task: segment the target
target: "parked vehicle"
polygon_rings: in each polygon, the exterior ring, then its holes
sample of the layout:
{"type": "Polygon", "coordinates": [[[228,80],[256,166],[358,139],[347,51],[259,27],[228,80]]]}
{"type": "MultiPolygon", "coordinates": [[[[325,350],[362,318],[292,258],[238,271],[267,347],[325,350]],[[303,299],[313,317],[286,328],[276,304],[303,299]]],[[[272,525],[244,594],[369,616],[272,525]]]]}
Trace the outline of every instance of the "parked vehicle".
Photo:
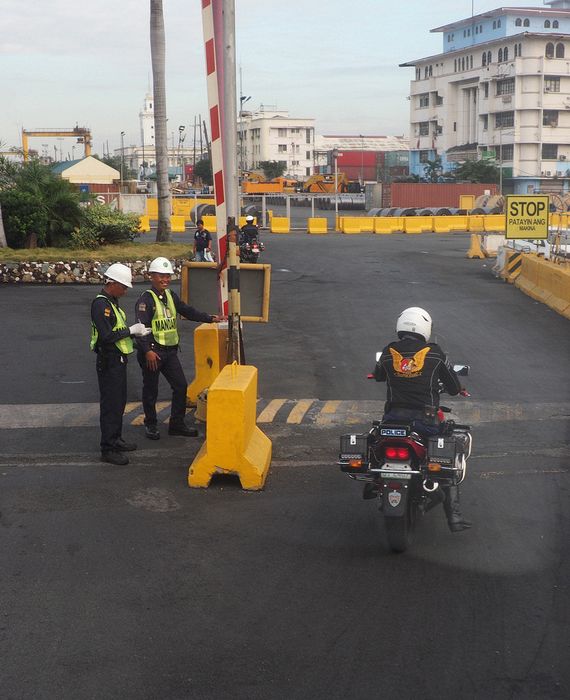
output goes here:
{"type": "Polygon", "coordinates": [[[264,244],[257,238],[242,241],[239,246],[240,256],[240,261],[243,263],[257,263],[259,258],[260,253],[264,251],[264,244]]]}
{"type": "MultiPolygon", "coordinates": [[[[404,552],[411,543],[414,530],[423,515],[446,500],[443,489],[448,486],[457,486],[465,480],[468,459],[471,453],[472,439],[469,426],[456,423],[452,420],[444,421],[444,415],[452,410],[440,405],[438,413],[440,423],[439,434],[422,438],[414,429],[413,423],[381,421],[375,421],[367,434],[345,434],[340,437],[339,468],[352,479],[370,483],[380,499],[379,510],[383,513],[389,545],[394,552],[404,552]]],[[[456,364],[453,369],[460,375],[467,375],[470,367],[456,364]]],[[[465,390],[462,395],[469,396],[465,390]]]]}

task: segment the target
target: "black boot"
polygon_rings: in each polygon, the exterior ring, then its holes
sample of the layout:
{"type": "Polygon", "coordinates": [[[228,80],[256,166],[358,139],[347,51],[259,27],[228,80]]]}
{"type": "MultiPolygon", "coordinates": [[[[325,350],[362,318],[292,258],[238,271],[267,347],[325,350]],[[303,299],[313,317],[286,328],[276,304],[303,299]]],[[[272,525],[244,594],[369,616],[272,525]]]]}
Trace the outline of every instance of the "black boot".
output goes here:
{"type": "Polygon", "coordinates": [[[447,517],[448,525],[451,532],[459,532],[468,529],[472,526],[472,523],[464,519],[461,513],[459,501],[459,486],[450,486],[448,487],[444,487],[445,496],[446,496],[443,506],[447,517]]]}

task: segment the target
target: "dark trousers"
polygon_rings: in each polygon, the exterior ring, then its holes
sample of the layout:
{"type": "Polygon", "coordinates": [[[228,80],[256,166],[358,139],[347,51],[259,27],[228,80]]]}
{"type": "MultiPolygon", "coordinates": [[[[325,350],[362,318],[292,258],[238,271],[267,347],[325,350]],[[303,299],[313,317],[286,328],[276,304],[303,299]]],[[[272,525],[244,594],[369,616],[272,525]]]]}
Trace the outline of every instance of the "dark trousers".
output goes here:
{"type": "Polygon", "coordinates": [[[96,368],[100,393],[100,410],[101,448],[102,452],[113,450],[116,442],[122,435],[122,423],[127,397],[127,357],[118,353],[97,354],[96,368]]]}
{"type": "Polygon", "coordinates": [[[157,421],[156,406],[160,373],[166,378],[172,390],[172,398],[170,423],[183,423],[186,412],[186,399],[187,383],[178,355],[178,347],[155,349],[160,358],[159,369],[153,372],[147,368],[145,355],[139,351],[137,357],[142,370],[143,379],[142,400],[145,417],[144,421],[145,425],[156,425],[157,421]]]}
{"type": "Polygon", "coordinates": [[[420,436],[425,438],[440,434],[440,425],[439,421],[436,417],[430,418],[426,417],[424,412],[418,409],[410,409],[399,407],[390,409],[384,416],[382,420],[396,422],[398,421],[411,422],[413,428],[420,436]]]}

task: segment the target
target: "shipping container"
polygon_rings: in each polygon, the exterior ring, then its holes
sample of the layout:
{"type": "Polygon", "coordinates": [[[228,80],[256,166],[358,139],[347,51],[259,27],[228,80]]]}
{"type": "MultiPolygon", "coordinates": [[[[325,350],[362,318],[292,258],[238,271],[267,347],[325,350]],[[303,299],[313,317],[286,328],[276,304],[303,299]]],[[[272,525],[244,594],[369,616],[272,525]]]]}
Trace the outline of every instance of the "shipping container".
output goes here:
{"type": "Polygon", "coordinates": [[[390,190],[390,207],[413,207],[417,208],[438,207],[459,207],[460,195],[475,195],[475,197],[486,194],[497,194],[497,184],[473,183],[392,183],[390,190]]]}

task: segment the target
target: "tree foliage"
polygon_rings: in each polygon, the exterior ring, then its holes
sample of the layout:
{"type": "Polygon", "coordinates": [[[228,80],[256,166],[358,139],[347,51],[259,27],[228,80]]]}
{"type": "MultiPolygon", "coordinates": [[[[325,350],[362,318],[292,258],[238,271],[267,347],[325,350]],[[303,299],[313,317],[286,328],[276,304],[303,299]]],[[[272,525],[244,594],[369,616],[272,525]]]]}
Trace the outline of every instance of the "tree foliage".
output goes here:
{"type": "Polygon", "coordinates": [[[442,176],[443,170],[441,159],[440,157],[437,157],[433,160],[428,160],[424,165],[424,176],[427,181],[433,183],[439,182],[442,176]]]}
{"type": "Polygon", "coordinates": [[[204,184],[211,185],[213,184],[212,166],[209,158],[205,158],[196,162],[193,172],[195,177],[199,177],[204,184]]]}
{"type": "Polygon", "coordinates": [[[465,181],[477,183],[498,183],[500,179],[499,169],[495,162],[485,160],[469,161],[462,162],[450,175],[457,181],[465,181]]]}
{"type": "Polygon", "coordinates": [[[278,161],[273,160],[271,161],[261,161],[258,167],[262,169],[266,179],[269,180],[282,176],[286,170],[286,164],[278,161]]]}
{"type": "Polygon", "coordinates": [[[121,212],[107,205],[94,202],[89,206],[82,209],[82,213],[80,226],[71,235],[71,242],[74,246],[94,249],[101,245],[126,243],[130,242],[139,235],[139,217],[135,214],[121,212]]]}

